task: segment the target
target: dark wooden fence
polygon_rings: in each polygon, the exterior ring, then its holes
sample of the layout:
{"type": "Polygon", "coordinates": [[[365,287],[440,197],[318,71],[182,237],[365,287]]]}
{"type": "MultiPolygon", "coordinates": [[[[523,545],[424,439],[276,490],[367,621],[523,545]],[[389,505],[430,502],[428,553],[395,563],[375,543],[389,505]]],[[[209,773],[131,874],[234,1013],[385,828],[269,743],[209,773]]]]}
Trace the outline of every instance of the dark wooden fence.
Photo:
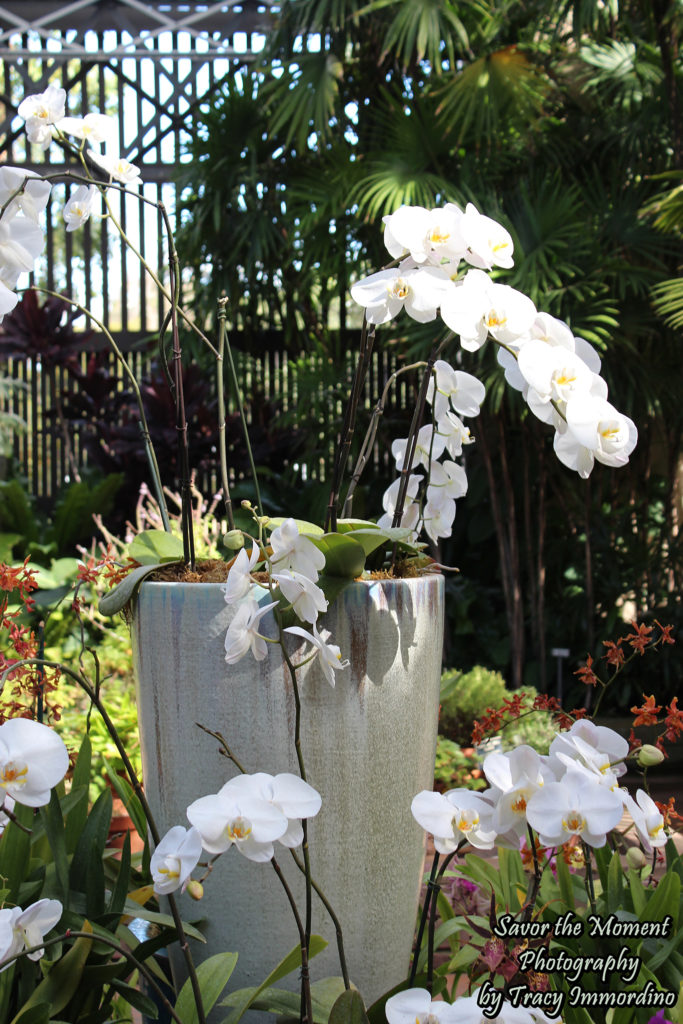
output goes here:
{"type": "MultiPolygon", "coordinates": [[[[276,414],[275,423],[295,425],[307,433],[306,457],[297,459],[301,479],[327,479],[334,456],[336,439],[356,358],[352,345],[358,337],[349,330],[345,358],[336,361],[321,352],[286,352],[273,346],[274,337],[258,356],[235,349],[234,355],[241,386],[246,396],[256,396],[256,403],[247,406],[248,420],[259,419],[258,403],[266,403],[276,414]]],[[[73,380],[64,367],[44,366],[36,359],[9,359],[3,373],[21,385],[0,401],[0,411],[11,412],[22,418],[27,428],[14,434],[12,451],[19,473],[27,478],[29,490],[40,502],[48,504],[89,463],[78,432],[62,415],[76,389],[73,380]]],[[[399,364],[395,351],[374,350],[363,407],[367,419],[387,380],[399,364]]],[[[412,378],[401,377],[389,395],[385,415],[393,416],[410,408],[412,378]]],[[[152,355],[137,352],[139,340],[132,336],[117,339],[140,379],[150,372],[152,355]]],[[[202,472],[197,481],[202,493],[213,494],[219,487],[217,456],[215,467],[202,472]]],[[[374,468],[387,472],[392,458],[386,446],[376,445],[373,455],[374,468]]],[[[216,394],[215,370],[206,368],[206,401],[210,406],[216,394]]],[[[121,368],[112,361],[111,390],[126,387],[121,368]]],[[[237,409],[230,381],[226,381],[226,408],[229,415],[237,409]]],[[[98,349],[102,343],[98,337],[91,341],[90,351],[98,349]]],[[[94,420],[86,429],[97,432],[98,424],[94,420]]]]}

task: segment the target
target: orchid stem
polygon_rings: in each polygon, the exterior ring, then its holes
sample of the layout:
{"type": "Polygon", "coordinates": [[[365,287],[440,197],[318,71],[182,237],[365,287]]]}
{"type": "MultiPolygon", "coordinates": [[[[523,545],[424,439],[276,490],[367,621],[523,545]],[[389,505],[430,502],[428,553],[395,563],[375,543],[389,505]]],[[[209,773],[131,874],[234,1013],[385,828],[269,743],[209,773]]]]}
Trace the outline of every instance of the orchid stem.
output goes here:
{"type": "Polygon", "coordinates": [[[234,530],[235,526],[229,486],[226,449],[226,423],[224,377],[224,354],[226,331],[226,315],[227,297],[218,300],[218,309],[217,313],[218,325],[217,389],[219,430],[219,451],[221,478],[223,491],[223,497],[229,529],[234,530]]]}

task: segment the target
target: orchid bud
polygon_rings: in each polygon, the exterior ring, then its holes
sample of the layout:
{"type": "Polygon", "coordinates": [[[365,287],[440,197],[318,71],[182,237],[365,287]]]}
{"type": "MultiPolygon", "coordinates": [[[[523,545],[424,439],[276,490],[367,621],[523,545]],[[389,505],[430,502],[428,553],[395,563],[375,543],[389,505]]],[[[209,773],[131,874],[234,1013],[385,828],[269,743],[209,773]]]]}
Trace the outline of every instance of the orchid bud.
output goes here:
{"type": "Polygon", "coordinates": [[[226,547],[231,550],[240,550],[244,545],[244,537],[243,532],[237,529],[233,529],[226,533],[223,539],[223,542],[226,547]]]}
{"type": "Polygon", "coordinates": [[[640,847],[634,846],[629,848],[626,854],[627,865],[631,868],[637,871],[642,869],[647,863],[647,859],[640,847]]]}
{"type": "Polygon", "coordinates": [[[651,767],[662,763],[665,755],[658,747],[650,744],[645,744],[640,749],[638,753],[637,760],[638,764],[642,767],[651,767]]]}
{"type": "Polygon", "coordinates": [[[261,526],[265,527],[271,522],[271,517],[267,516],[256,516],[256,522],[261,526]]]}
{"type": "Polygon", "coordinates": [[[203,885],[197,880],[191,878],[187,885],[186,890],[187,894],[193,899],[197,901],[202,900],[204,893],[203,885]]]}
{"type": "Polygon", "coordinates": [[[245,509],[250,510],[252,507],[250,500],[245,499],[241,501],[241,507],[245,509]]]}

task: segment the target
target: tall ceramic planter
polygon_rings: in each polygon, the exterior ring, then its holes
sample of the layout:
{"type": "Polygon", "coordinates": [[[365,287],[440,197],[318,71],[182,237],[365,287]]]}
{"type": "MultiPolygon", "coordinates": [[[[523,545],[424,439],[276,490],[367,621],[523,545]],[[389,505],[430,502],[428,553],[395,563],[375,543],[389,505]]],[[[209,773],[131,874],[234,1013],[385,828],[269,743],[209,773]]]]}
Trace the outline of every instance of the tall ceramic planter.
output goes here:
{"type": "MultiPolygon", "coordinates": [[[[351,979],[369,1003],[405,977],[409,962],[424,850],[424,834],[410,815],[412,796],[433,784],[443,626],[443,577],[429,576],[415,579],[355,582],[346,588],[318,625],[328,630],[350,664],[331,689],[314,660],[299,671],[302,706],[302,743],[308,780],[322,794],[322,810],[308,825],[312,871],[341,921],[351,979]]],[[[292,686],[278,647],[270,644],[267,660],[257,663],[250,654],[232,667],[224,661],[224,637],[234,610],[225,604],[220,584],[142,583],[132,624],[145,790],[162,832],[175,823],[186,824],[185,808],[197,797],[216,792],[236,770],[196,722],[222,734],[247,771],[296,772],[292,686]]],[[[203,904],[184,903],[183,914],[193,918],[205,911],[208,944],[199,957],[223,950],[240,952],[231,987],[257,984],[298,941],[294,921],[271,865],[249,862],[233,849],[220,859],[206,883],[203,904]]],[[[314,896],[313,932],[326,937],[330,947],[311,962],[311,978],[340,974],[332,922],[314,896]]],[[[276,844],[276,854],[303,908],[303,881],[285,848],[276,844]]],[[[275,637],[276,627],[269,614],[262,621],[262,632],[275,637]]],[[[303,651],[291,636],[295,662],[303,651]]]]}

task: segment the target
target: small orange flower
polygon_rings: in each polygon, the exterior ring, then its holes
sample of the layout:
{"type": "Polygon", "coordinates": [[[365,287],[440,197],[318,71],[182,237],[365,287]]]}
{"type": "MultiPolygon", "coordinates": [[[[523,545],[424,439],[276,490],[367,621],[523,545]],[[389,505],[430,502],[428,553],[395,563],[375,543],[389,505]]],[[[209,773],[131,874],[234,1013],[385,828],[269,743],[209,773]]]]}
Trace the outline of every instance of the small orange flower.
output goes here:
{"type": "Polygon", "coordinates": [[[633,725],[635,727],[642,725],[647,726],[657,724],[658,720],[657,716],[662,707],[655,704],[655,697],[652,695],[645,698],[644,704],[639,707],[635,706],[630,709],[633,714],[637,716],[634,720],[633,725]]]}
{"type": "Polygon", "coordinates": [[[667,714],[665,721],[667,728],[664,734],[667,740],[674,743],[683,732],[683,711],[678,708],[677,704],[678,698],[674,697],[667,709],[667,714]]]}
{"type": "Polygon", "coordinates": [[[589,653],[586,659],[586,663],[574,672],[574,674],[578,675],[584,684],[594,686],[598,683],[598,679],[592,667],[593,663],[593,657],[589,653]]]}
{"type": "Polygon", "coordinates": [[[603,641],[603,645],[607,648],[607,653],[603,656],[607,663],[618,669],[624,664],[625,656],[622,647],[622,637],[616,643],[611,641],[603,641]]]}
{"type": "Polygon", "coordinates": [[[650,644],[650,638],[649,634],[653,632],[653,627],[645,625],[639,626],[635,621],[631,624],[635,632],[630,634],[625,638],[632,648],[642,655],[645,649],[650,644]]]}

